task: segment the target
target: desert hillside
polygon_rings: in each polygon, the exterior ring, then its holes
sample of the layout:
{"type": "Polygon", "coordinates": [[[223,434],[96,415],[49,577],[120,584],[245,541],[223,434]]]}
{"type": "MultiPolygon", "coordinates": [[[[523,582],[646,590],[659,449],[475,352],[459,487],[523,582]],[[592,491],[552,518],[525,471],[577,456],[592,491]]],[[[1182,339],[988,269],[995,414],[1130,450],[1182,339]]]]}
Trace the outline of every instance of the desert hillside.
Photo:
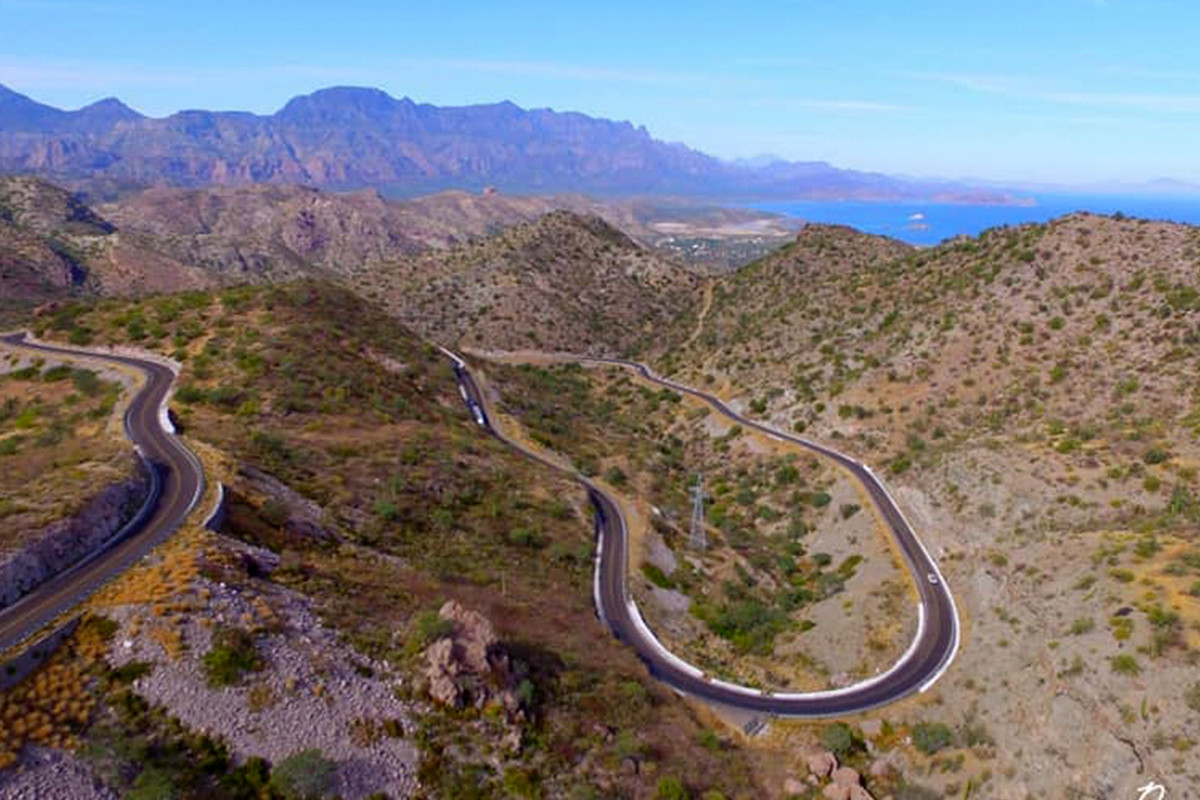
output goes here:
{"type": "MultiPolygon", "coordinates": [[[[701,334],[682,347],[664,354],[663,363],[701,380],[728,381],[731,389],[757,400],[765,415],[858,438],[865,449],[902,449],[909,434],[976,440],[1000,434],[1032,435],[1051,423],[1093,429],[1080,443],[1102,438],[1109,446],[1134,440],[1139,419],[1169,426],[1186,425],[1193,401],[1188,349],[1197,338],[1200,229],[1172,224],[1074,214],[1048,224],[994,230],[977,239],[960,239],[929,250],[912,250],[896,242],[836,228],[810,227],[789,247],[718,283],[701,334]]],[[[684,340],[693,332],[685,327],[676,334],[684,340]]]]}
{"type": "Polygon", "coordinates": [[[723,272],[786,243],[795,223],[770,213],[667,198],[597,199],[578,194],[524,195],[456,190],[403,200],[384,197],[372,189],[338,194],[300,185],[255,185],[233,187],[217,186],[189,189],[160,187],[122,195],[119,200],[97,206],[100,215],[123,230],[152,237],[159,247],[181,261],[204,267],[226,281],[288,275],[314,267],[339,275],[382,261],[477,241],[559,209],[598,216],[639,242],[683,263],[723,272]]]}
{"type": "Polygon", "coordinates": [[[398,261],[359,273],[351,284],[367,297],[379,297],[402,321],[432,340],[498,350],[529,349],[620,353],[649,340],[698,301],[699,277],[643,247],[598,218],[557,211],[528,224],[511,228],[493,237],[450,250],[398,261]]]}
{"type": "Polygon", "coordinates": [[[1200,339],[1200,228],[1078,213],[1046,224],[1003,228],[922,251],[845,229],[812,226],[793,245],[719,282],[698,334],[692,320],[676,328],[673,345],[659,347],[658,365],[685,380],[720,390],[746,412],[830,443],[875,466],[940,561],[968,625],[961,656],[925,706],[881,714],[884,720],[944,726],[947,735],[934,764],[958,757],[953,747],[988,766],[938,782],[942,790],[990,779],[988,796],[1061,795],[1065,786],[1085,796],[1121,796],[1140,769],[1176,785],[1195,785],[1185,758],[1198,703],[1194,667],[1200,648],[1200,504],[1197,493],[1200,423],[1196,352],[1200,339]]]}
{"type": "Polygon", "coordinates": [[[11,301],[34,302],[80,294],[122,294],[145,293],[194,288],[212,283],[201,268],[175,260],[141,235],[125,235],[114,224],[93,210],[73,193],[34,177],[0,177],[0,298],[11,301]]]}
{"type": "MultiPolygon", "coordinates": [[[[143,566],[129,572],[88,607],[110,621],[86,623],[87,660],[78,637],[48,674],[90,667],[99,679],[73,682],[71,701],[92,708],[87,726],[58,711],[46,713],[46,734],[19,726],[0,739],[0,756],[6,765],[23,742],[71,737],[89,765],[122,793],[167,784],[172,796],[289,797],[286,780],[298,759],[317,771],[329,795],[502,798],[513,795],[652,798],[665,777],[733,797],[754,783],[745,753],[704,732],[690,708],[651,678],[634,655],[604,630],[591,606],[593,527],[583,489],[483,434],[466,413],[447,360],[389,316],[341,287],[309,282],[67,306],[38,320],[39,332],[49,338],[138,347],[180,360],[183,370],[173,406],[181,429],[226,487],[227,515],[220,535],[188,527],[143,566]],[[145,754],[130,755],[123,741],[145,742],[145,754]]],[[[37,711],[38,694],[0,691],[6,720],[37,711]]]]}
{"type": "Polygon", "coordinates": [[[350,193],[329,193],[302,186],[255,185],[196,189],[154,188],[99,207],[101,214],[122,228],[151,236],[180,260],[202,265],[227,280],[256,276],[279,277],[320,269],[339,275],[382,260],[392,259],[489,235],[509,226],[533,219],[554,207],[548,200],[451,192],[405,202],[390,201],[369,190],[350,193]]]}

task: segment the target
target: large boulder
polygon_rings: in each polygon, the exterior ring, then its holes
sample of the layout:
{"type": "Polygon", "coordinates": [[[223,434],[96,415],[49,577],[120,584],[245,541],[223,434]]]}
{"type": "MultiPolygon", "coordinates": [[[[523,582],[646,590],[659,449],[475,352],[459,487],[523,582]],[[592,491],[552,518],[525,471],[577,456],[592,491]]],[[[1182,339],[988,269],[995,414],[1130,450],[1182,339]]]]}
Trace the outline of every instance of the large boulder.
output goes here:
{"type": "Polygon", "coordinates": [[[828,800],[850,800],[850,788],[838,784],[830,783],[823,788],[822,792],[822,796],[828,800]]]}
{"type": "Polygon", "coordinates": [[[451,623],[449,635],[434,642],[426,648],[426,677],[431,698],[442,704],[458,708],[468,705],[481,708],[492,702],[500,703],[511,719],[522,716],[522,709],[515,690],[515,677],[491,621],[478,612],[467,609],[455,601],[449,601],[439,610],[439,617],[451,623]]]}
{"type": "Polygon", "coordinates": [[[799,795],[808,791],[808,786],[802,781],[793,777],[789,777],[784,781],[783,790],[785,796],[799,795]]]}
{"type": "Polygon", "coordinates": [[[440,617],[451,622],[453,626],[452,639],[455,645],[457,655],[466,671],[477,674],[484,674],[500,666],[507,670],[507,657],[500,652],[499,641],[492,623],[481,613],[467,609],[455,601],[451,600],[444,604],[439,613],[440,617]]]}
{"type": "Polygon", "coordinates": [[[453,656],[453,640],[447,638],[438,640],[427,648],[426,656],[428,664],[426,675],[429,682],[429,695],[440,704],[458,707],[462,700],[462,693],[456,680],[461,673],[460,666],[453,656]]]}
{"type": "Polygon", "coordinates": [[[832,775],[832,780],[835,784],[849,787],[860,785],[860,777],[858,772],[852,768],[843,766],[835,770],[832,775]]]}
{"type": "Polygon", "coordinates": [[[807,750],[804,754],[805,763],[810,773],[819,777],[828,777],[838,766],[837,758],[832,752],[815,747],[807,750]]]}
{"type": "Polygon", "coordinates": [[[883,721],[879,719],[867,719],[859,723],[859,727],[862,733],[865,737],[872,738],[879,736],[882,732],[883,728],[883,721]]]}

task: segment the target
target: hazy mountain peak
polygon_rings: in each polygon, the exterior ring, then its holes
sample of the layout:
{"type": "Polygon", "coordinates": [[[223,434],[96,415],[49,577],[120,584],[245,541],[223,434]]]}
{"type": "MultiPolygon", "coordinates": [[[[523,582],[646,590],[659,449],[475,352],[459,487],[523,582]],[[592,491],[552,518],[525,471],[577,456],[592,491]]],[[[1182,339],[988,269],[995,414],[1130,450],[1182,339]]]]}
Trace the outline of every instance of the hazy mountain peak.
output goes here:
{"type": "Polygon", "coordinates": [[[274,117],[279,118],[286,118],[313,111],[343,113],[352,111],[369,115],[391,113],[399,106],[412,105],[412,100],[398,100],[382,90],[369,87],[337,86],[318,90],[309,94],[298,96],[290,100],[274,117]]]}
{"type": "Polygon", "coordinates": [[[29,130],[45,127],[53,127],[66,113],[36,101],[0,83],[0,131],[11,130],[29,130]]]}
{"type": "MultiPolygon", "coordinates": [[[[375,186],[388,195],[413,195],[452,188],[496,188],[519,193],[583,192],[612,195],[654,194],[733,199],[808,198],[903,199],[956,196],[968,188],[949,184],[907,182],[887,176],[837,169],[821,162],[775,162],[760,168],[726,162],[680,144],[657,140],[641,125],[549,109],[526,110],[512,102],[444,108],[396,98],[375,87],[335,86],[294,98],[276,113],[267,117],[244,112],[187,111],[172,115],[167,122],[146,119],[113,98],[76,112],[63,112],[12,92],[0,93],[0,172],[31,172],[58,179],[128,185],[200,186],[205,184],[304,183],[337,190],[375,186]]],[[[974,192],[976,201],[1004,202],[1006,194],[974,192]]]]}
{"type": "Polygon", "coordinates": [[[74,113],[78,116],[85,117],[92,121],[108,121],[115,122],[120,121],[144,119],[144,116],[115,97],[106,97],[82,108],[74,113]]]}

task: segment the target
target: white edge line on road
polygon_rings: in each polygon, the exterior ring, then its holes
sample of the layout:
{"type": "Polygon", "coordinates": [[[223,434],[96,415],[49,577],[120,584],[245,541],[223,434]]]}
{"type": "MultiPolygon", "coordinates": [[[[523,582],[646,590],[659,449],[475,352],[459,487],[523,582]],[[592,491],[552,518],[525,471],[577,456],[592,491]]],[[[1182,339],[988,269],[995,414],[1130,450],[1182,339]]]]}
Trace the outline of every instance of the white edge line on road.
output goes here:
{"type": "Polygon", "coordinates": [[[169,398],[170,392],[164,398],[158,410],[159,423],[161,428],[171,435],[177,435],[177,430],[170,419],[169,408],[169,398]]]}
{"type": "Polygon", "coordinates": [[[918,693],[924,693],[942,677],[956,658],[961,640],[959,616],[953,594],[941,571],[937,561],[933,558],[905,515],[901,507],[884,483],[869,466],[863,464],[864,468],[882,489],[898,512],[905,523],[913,533],[913,537],[938,578],[939,584],[950,604],[953,622],[953,639],[949,655],[939,669],[929,678],[918,687],[918,693]]]}
{"type": "Polygon", "coordinates": [[[456,354],[443,346],[437,345],[438,349],[445,355],[453,361],[457,367],[462,368],[466,366],[464,360],[456,354]]]}
{"type": "Polygon", "coordinates": [[[217,495],[213,505],[206,517],[202,523],[202,527],[207,528],[213,520],[220,512],[223,506],[225,494],[225,487],[223,483],[218,483],[217,488],[217,495]]]}
{"type": "MultiPolygon", "coordinates": [[[[193,496],[188,505],[184,519],[195,509],[202,497],[206,487],[205,472],[199,459],[185,443],[180,439],[174,426],[170,421],[169,410],[169,402],[173,393],[174,381],[171,389],[164,395],[158,410],[158,417],[160,425],[169,436],[173,443],[193,466],[200,478],[197,483],[193,496]]],[[[177,370],[175,374],[177,378],[179,374],[177,370]]],[[[219,485],[221,490],[223,491],[223,485],[219,485]]]]}
{"type": "MultiPolygon", "coordinates": [[[[650,642],[659,656],[676,668],[698,679],[705,679],[704,673],[700,670],[682,659],[664,647],[654,635],[644,620],[633,598],[629,596],[626,600],[627,607],[635,626],[642,635],[644,639],[650,642]]],[[[757,693],[743,687],[732,687],[743,692],[757,693]]],[[[709,683],[716,683],[714,679],[709,679],[709,683]]]]}
{"type": "Polygon", "coordinates": [[[601,560],[600,555],[603,551],[604,541],[604,537],[603,526],[597,526],[597,531],[596,554],[594,560],[594,575],[593,584],[594,604],[599,618],[604,627],[612,630],[604,610],[601,598],[601,560]]]}

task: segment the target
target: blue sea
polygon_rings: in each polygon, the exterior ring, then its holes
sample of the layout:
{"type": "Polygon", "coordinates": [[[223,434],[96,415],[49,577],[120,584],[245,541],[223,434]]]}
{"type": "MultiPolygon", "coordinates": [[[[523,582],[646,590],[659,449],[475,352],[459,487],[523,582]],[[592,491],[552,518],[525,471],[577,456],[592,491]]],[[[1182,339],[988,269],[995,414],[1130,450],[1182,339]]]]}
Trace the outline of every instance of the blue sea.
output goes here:
{"type": "Polygon", "coordinates": [[[1076,211],[1112,214],[1119,212],[1132,217],[1200,224],[1200,197],[1193,198],[1081,195],[1038,195],[1033,197],[1035,204],[1027,206],[975,205],[912,202],[804,201],[755,203],[753,208],[779,213],[807,221],[848,225],[864,232],[885,235],[916,245],[933,245],[956,235],[974,235],[996,226],[1046,221],[1076,211]]]}

